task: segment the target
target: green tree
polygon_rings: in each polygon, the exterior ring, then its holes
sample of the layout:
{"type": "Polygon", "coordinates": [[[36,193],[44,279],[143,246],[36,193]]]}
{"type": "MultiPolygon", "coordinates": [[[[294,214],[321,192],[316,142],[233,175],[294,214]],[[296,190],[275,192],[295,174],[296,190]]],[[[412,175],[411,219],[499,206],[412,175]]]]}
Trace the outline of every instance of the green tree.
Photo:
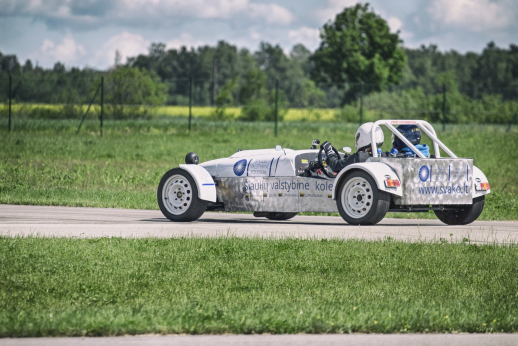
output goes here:
{"type": "MultiPolygon", "coordinates": [[[[391,33],[386,21],[369,9],[369,4],[358,4],[352,7],[346,8],[336,16],[335,21],[326,23],[321,31],[321,44],[311,59],[315,65],[312,76],[317,83],[334,83],[339,84],[364,82],[378,86],[369,90],[381,89],[388,84],[397,84],[401,81],[405,64],[405,54],[400,46],[402,42],[398,33],[391,33]]],[[[346,98],[351,97],[350,93],[346,98]]]]}
{"type": "Polygon", "coordinates": [[[210,117],[215,120],[228,120],[233,119],[233,116],[226,113],[226,108],[234,103],[233,92],[236,88],[238,77],[230,80],[226,82],[224,86],[220,88],[217,96],[214,101],[215,105],[215,108],[210,117]]]}
{"type": "Polygon", "coordinates": [[[123,66],[113,69],[108,76],[106,86],[106,93],[109,112],[116,119],[128,118],[149,117],[153,114],[154,109],[153,107],[164,103],[166,99],[166,89],[164,84],[160,82],[158,77],[155,73],[131,67],[123,66]]]}

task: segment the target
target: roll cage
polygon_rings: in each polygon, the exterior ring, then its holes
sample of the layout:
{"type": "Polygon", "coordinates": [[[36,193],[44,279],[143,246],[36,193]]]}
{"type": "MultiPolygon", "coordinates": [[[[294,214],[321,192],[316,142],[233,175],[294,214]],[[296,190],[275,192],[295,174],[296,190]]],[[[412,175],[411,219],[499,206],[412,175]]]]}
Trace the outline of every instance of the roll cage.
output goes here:
{"type": "Polygon", "coordinates": [[[422,153],[399,132],[393,125],[416,125],[427,135],[432,139],[433,143],[435,157],[440,158],[440,148],[444,150],[451,158],[457,158],[457,156],[443,143],[438,139],[435,131],[431,125],[427,122],[422,120],[378,120],[372,125],[371,132],[372,153],[374,157],[378,157],[375,135],[375,126],[384,125],[396,136],[400,139],[420,158],[427,158],[422,153]]]}

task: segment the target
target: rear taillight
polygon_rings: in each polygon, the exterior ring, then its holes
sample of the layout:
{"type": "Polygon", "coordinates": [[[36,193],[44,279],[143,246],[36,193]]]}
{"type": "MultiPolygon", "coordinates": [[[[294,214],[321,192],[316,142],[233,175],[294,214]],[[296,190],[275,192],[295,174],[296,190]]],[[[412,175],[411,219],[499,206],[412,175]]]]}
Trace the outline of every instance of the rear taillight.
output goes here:
{"type": "Polygon", "coordinates": [[[488,182],[483,182],[485,183],[477,183],[475,184],[476,190],[482,191],[486,191],[490,190],[490,186],[488,182]]]}
{"type": "Polygon", "coordinates": [[[399,180],[395,179],[386,179],[385,182],[385,186],[388,187],[400,187],[400,183],[399,180]]]}

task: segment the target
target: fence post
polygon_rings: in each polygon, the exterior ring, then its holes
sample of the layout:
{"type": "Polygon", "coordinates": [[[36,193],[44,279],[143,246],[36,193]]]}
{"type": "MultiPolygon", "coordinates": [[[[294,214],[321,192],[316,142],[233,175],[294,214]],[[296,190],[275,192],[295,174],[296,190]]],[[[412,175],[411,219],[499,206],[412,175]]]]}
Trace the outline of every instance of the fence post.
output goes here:
{"type": "Polygon", "coordinates": [[[188,130],[191,131],[192,112],[192,108],[193,86],[193,79],[192,75],[189,79],[189,113],[188,126],[188,130]]]}
{"type": "MultiPolygon", "coordinates": [[[[102,85],[103,84],[99,85],[95,92],[95,93],[89,104],[89,105],[83,117],[82,118],[80,123],[76,132],[76,134],[78,134],[83,123],[86,117],[89,112],[90,108],[96,97],[98,93],[102,86],[102,85]]],[[[102,109],[101,110],[102,112],[102,109]]]]}
{"type": "Polygon", "coordinates": [[[279,90],[279,83],[278,79],[276,79],[275,84],[275,137],[277,137],[278,131],[278,108],[279,90]]]}
{"type": "Polygon", "coordinates": [[[11,111],[12,93],[12,76],[10,73],[9,78],[9,98],[8,117],[8,128],[9,134],[11,131],[12,123],[11,116],[12,118],[11,111]]]}
{"type": "Polygon", "coordinates": [[[362,80],[361,84],[361,88],[360,103],[360,118],[359,125],[361,126],[363,122],[363,105],[364,87],[364,83],[362,80]]]}
{"type": "Polygon", "coordinates": [[[102,76],[101,79],[101,106],[100,125],[100,130],[101,138],[103,135],[103,125],[104,107],[104,76],[102,76]]]}
{"type": "Polygon", "coordinates": [[[510,130],[512,125],[515,121],[518,115],[518,107],[513,117],[508,126],[507,131],[508,133],[510,130]]]}
{"type": "Polygon", "coordinates": [[[442,130],[445,131],[446,117],[446,105],[447,101],[446,96],[446,86],[444,82],[443,85],[443,107],[442,114],[442,130]]]}

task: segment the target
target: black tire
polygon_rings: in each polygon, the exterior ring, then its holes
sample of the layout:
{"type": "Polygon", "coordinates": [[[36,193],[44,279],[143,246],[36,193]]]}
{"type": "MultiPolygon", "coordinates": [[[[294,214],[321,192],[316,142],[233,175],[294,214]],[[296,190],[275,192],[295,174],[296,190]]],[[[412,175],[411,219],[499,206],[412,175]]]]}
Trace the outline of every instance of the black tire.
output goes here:
{"type": "Polygon", "coordinates": [[[198,190],[195,181],[188,172],[180,168],[174,168],[165,173],[160,182],[158,187],[157,194],[158,204],[164,216],[172,221],[181,222],[188,222],[197,220],[205,211],[207,209],[208,201],[201,200],[198,196],[198,190]],[[176,206],[170,203],[166,206],[163,196],[167,202],[174,194],[168,192],[168,196],[164,196],[164,187],[166,183],[173,185],[176,182],[168,182],[168,180],[175,176],[179,176],[185,178],[188,182],[183,182],[181,177],[176,184],[188,185],[185,191],[185,194],[181,196],[190,200],[184,202],[189,205],[183,209],[183,205],[176,206]],[[175,210],[176,214],[171,211],[175,210]]]}
{"type": "Polygon", "coordinates": [[[475,221],[481,214],[483,210],[485,202],[485,196],[481,196],[473,199],[473,204],[469,205],[465,205],[459,206],[458,210],[434,211],[435,215],[444,223],[450,225],[464,225],[469,224],[475,221]]]}
{"type": "Polygon", "coordinates": [[[373,178],[367,172],[356,170],[348,174],[341,182],[338,190],[337,203],[338,210],[343,219],[349,224],[358,225],[373,225],[378,223],[384,218],[389,208],[391,199],[390,194],[379,190],[373,178]],[[368,206],[370,209],[364,216],[355,217],[351,216],[342,202],[342,195],[348,183],[353,181],[353,179],[358,180],[365,179],[370,186],[371,190],[370,192],[367,186],[363,186],[366,194],[359,202],[362,203],[364,197],[365,199],[365,205],[367,208],[367,203],[372,203],[368,206]]]}
{"type": "Polygon", "coordinates": [[[297,212],[289,213],[275,212],[271,212],[266,218],[270,220],[275,220],[279,221],[286,220],[290,219],[294,217],[298,214],[297,212]]]}

